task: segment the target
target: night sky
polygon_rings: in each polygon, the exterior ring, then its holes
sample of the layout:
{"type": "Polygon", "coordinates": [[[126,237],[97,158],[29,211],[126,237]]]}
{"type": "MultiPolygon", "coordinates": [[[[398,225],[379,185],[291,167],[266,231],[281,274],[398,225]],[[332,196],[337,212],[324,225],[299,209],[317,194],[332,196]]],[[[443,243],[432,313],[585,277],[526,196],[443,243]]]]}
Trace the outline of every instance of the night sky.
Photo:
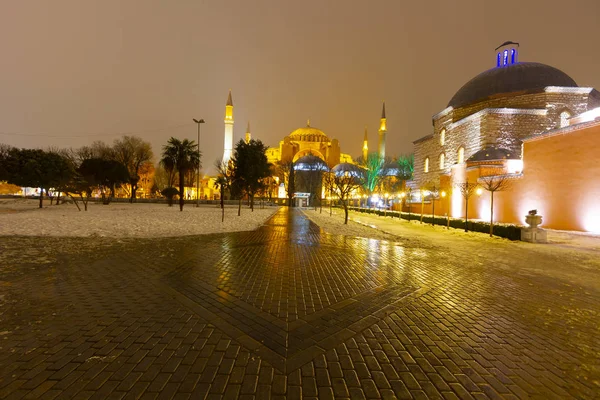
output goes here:
{"type": "Polygon", "coordinates": [[[452,95],[470,78],[495,65],[494,48],[507,40],[521,42],[520,61],[535,61],[555,66],[568,74],[581,86],[600,87],[600,53],[597,46],[600,0],[551,1],[513,0],[410,1],[292,0],[185,0],[22,1],[0,0],[0,142],[22,147],[79,147],[100,139],[110,144],[124,133],[135,134],[151,142],[156,155],[169,136],[196,139],[196,127],[191,118],[204,118],[207,123],[202,126],[201,145],[206,166],[222,156],[224,107],[228,90],[232,89],[234,105],[234,142],[243,137],[248,120],[254,137],[273,147],[294,129],[305,126],[307,118],[331,138],[339,138],[343,152],[360,156],[364,127],[368,126],[371,150],[375,148],[382,99],[386,101],[388,122],[387,155],[412,152],[412,141],[431,132],[431,116],[445,108],[452,95]]]}

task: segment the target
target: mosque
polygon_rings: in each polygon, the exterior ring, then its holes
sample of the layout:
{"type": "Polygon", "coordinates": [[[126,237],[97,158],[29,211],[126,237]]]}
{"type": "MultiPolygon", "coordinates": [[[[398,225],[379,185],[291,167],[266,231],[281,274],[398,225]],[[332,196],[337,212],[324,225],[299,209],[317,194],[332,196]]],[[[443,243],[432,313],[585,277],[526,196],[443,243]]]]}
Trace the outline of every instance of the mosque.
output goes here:
{"type": "MultiPolygon", "coordinates": [[[[519,61],[519,43],[505,42],[493,51],[494,67],[476,76],[461,87],[449,101],[446,108],[432,117],[433,133],[414,141],[414,164],[413,189],[420,189],[436,185],[452,193],[448,201],[429,197],[428,202],[442,202],[436,209],[436,214],[464,217],[464,200],[455,188],[457,184],[466,182],[481,183],[481,178],[491,171],[500,175],[510,175],[511,189],[494,197],[496,221],[522,224],[527,210],[534,209],[544,216],[545,226],[557,229],[571,229],[587,231],[600,231],[600,208],[596,200],[600,195],[600,160],[597,155],[600,148],[600,92],[591,87],[581,87],[567,74],[556,68],[540,63],[519,61]]],[[[489,220],[491,202],[489,193],[483,193],[468,203],[469,217],[489,220]]]]}
{"type": "MultiPolygon", "coordinates": [[[[300,165],[303,158],[309,155],[319,157],[330,169],[342,164],[356,164],[351,155],[342,152],[338,139],[331,139],[321,130],[311,125],[309,119],[305,127],[301,127],[286,135],[279,143],[277,147],[269,147],[266,153],[268,162],[274,165],[291,161],[300,165]]],[[[232,95],[230,90],[225,108],[224,152],[223,161],[227,163],[231,159],[233,150],[233,106],[232,95]]],[[[383,106],[378,135],[378,153],[381,158],[385,158],[385,147],[387,132],[387,121],[385,113],[385,102],[383,106]]],[[[368,152],[368,139],[366,129],[362,149],[362,158],[366,159],[368,152]]],[[[246,141],[251,140],[250,124],[248,123],[245,136],[246,141]]],[[[283,188],[279,189],[276,197],[286,198],[283,188]]]]}

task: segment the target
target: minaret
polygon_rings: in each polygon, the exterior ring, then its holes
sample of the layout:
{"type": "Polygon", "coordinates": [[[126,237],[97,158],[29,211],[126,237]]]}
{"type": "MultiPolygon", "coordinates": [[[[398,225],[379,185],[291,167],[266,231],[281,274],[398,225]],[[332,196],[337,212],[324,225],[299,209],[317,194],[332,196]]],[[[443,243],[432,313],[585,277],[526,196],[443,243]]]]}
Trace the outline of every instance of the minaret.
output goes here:
{"type": "Polygon", "coordinates": [[[225,125],[224,138],[224,146],[223,163],[228,164],[231,158],[233,149],[233,126],[234,122],[233,117],[233,105],[232,101],[231,90],[229,92],[228,98],[225,109],[225,117],[224,121],[225,125]]]}
{"type": "Polygon", "coordinates": [[[385,144],[387,131],[386,124],[385,102],[383,102],[383,106],[381,118],[380,122],[379,135],[379,142],[378,151],[380,159],[384,159],[385,157],[385,144]]]}
{"type": "Polygon", "coordinates": [[[363,162],[365,163],[367,162],[368,154],[368,143],[367,136],[368,138],[367,131],[367,127],[365,127],[365,131],[364,136],[362,152],[363,150],[363,162]]]}
{"type": "Polygon", "coordinates": [[[245,142],[248,143],[250,142],[251,138],[250,125],[248,121],[245,137],[245,142]]]}

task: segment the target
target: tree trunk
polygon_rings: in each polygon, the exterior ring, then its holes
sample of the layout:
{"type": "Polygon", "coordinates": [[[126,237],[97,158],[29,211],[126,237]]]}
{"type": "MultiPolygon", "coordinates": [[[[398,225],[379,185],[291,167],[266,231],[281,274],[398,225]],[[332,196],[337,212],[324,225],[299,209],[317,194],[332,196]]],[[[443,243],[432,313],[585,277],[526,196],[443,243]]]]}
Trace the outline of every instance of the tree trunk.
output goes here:
{"type": "Polygon", "coordinates": [[[422,194],[421,195],[421,211],[420,222],[422,225],[423,221],[424,205],[424,198],[422,194]]]}
{"type": "Polygon", "coordinates": [[[224,211],[224,190],[223,186],[221,186],[220,195],[220,206],[224,211]]]}
{"type": "Polygon", "coordinates": [[[248,194],[249,198],[249,201],[252,213],[254,210],[254,193],[250,193],[248,194]]]}
{"type": "Polygon", "coordinates": [[[469,231],[468,230],[468,197],[466,197],[465,200],[465,232],[469,231]]]}
{"type": "Polygon", "coordinates": [[[347,226],[348,220],[348,207],[347,202],[346,200],[342,200],[343,206],[344,206],[345,218],[344,224],[346,224],[347,226]]]}
{"type": "Polygon", "coordinates": [[[184,198],[184,185],[185,171],[181,170],[179,172],[179,199],[180,211],[184,210],[183,209],[185,199],[184,198]]]}
{"type": "Polygon", "coordinates": [[[242,199],[240,196],[238,203],[238,216],[241,216],[241,209],[242,203],[242,199]]]}
{"type": "Polygon", "coordinates": [[[490,237],[493,237],[493,201],[494,191],[490,191],[491,200],[490,221],[490,237]]]}
{"type": "Polygon", "coordinates": [[[44,189],[42,188],[40,188],[39,204],[39,208],[43,208],[43,195],[44,189]]]}
{"type": "MultiPolygon", "coordinates": [[[[79,212],[80,210],[81,212],[81,208],[80,208],[76,199],[73,195],[69,195],[70,198],[71,196],[71,198],[76,206],[77,206],[79,212]]],[[[81,198],[81,195],[80,196],[81,198]]]]}
{"type": "Polygon", "coordinates": [[[433,227],[435,224],[435,199],[432,194],[432,225],[433,227]]]}
{"type": "Polygon", "coordinates": [[[137,183],[138,182],[131,181],[131,192],[130,203],[136,202],[137,183]]]}

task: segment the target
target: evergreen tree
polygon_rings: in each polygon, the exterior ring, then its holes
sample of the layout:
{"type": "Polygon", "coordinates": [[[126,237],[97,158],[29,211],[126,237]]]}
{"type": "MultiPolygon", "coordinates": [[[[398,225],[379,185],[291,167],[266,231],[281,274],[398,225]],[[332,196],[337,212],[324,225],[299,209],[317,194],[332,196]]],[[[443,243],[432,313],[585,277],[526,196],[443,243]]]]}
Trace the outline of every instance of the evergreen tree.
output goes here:
{"type": "Polygon", "coordinates": [[[266,151],[268,147],[259,140],[252,139],[248,142],[241,140],[237,143],[234,151],[233,164],[233,180],[237,182],[250,199],[250,205],[253,212],[254,206],[254,196],[264,188],[264,179],[270,176],[270,165],[267,160],[266,151]]]}

